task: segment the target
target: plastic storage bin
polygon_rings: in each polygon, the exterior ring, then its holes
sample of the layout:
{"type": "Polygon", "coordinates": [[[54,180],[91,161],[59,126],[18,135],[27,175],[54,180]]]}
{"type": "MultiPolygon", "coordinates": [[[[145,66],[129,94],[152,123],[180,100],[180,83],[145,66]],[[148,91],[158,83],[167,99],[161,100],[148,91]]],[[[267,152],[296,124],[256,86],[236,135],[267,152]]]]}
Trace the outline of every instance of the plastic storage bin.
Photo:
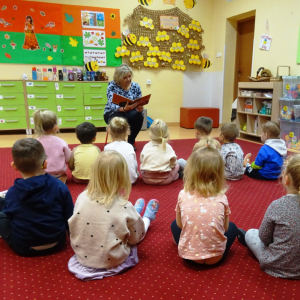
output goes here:
{"type": "Polygon", "coordinates": [[[300,151],[300,123],[287,121],[282,121],[281,119],[280,124],[281,131],[280,136],[280,138],[284,140],[286,144],[286,147],[290,149],[294,149],[300,151]]]}
{"type": "Polygon", "coordinates": [[[291,99],[289,100],[284,98],[280,98],[279,102],[280,108],[280,119],[283,120],[290,120],[294,121],[295,120],[294,111],[294,105],[297,104],[295,100],[291,99]]]}
{"type": "Polygon", "coordinates": [[[253,96],[254,92],[250,90],[241,90],[241,96],[245,97],[249,97],[253,96]]]}
{"type": "Polygon", "coordinates": [[[300,82],[300,78],[296,76],[283,76],[283,98],[290,99],[294,99],[299,98],[300,82]]]}
{"type": "Polygon", "coordinates": [[[300,105],[298,104],[299,105],[294,105],[294,112],[295,120],[296,122],[300,122],[300,105]]]}

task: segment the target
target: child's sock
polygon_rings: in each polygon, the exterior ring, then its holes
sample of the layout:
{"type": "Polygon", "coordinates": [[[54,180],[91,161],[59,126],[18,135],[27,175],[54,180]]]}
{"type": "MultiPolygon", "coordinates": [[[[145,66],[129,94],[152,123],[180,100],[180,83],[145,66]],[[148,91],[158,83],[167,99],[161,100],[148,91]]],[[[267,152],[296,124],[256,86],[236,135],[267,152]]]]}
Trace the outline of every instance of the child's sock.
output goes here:
{"type": "Polygon", "coordinates": [[[140,215],[143,210],[145,206],[145,202],[144,199],[140,198],[136,201],[136,202],[134,206],[138,213],[139,213],[140,215]]]}
{"type": "Polygon", "coordinates": [[[246,231],[240,228],[238,230],[237,238],[240,243],[244,246],[247,247],[246,240],[245,242],[245,237],[246,231]]]}
{"type": "Polygon", "coordinates": [[[143,219],[145,230],[145,235],[150,225],[151,220],[147,217],[143,217],[143,219]]]}
{"type": "Polygon", "coordinates": [[[144,218],[148,218],[152,221],[155,220],[157,211],[158,211],[159,207],[159,201],[155,199],[153,199],[149,201],[147,205],[146,210],[144,214],[144,218]]]}

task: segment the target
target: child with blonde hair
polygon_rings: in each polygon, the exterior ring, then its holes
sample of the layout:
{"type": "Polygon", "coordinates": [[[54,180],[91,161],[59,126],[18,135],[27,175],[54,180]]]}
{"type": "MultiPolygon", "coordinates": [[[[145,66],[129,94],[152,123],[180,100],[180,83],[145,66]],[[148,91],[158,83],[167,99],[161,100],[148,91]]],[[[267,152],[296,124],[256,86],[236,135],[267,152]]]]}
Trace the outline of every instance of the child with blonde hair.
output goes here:
{"type": "Polygon", "coordinates": [[[169,137],[169,133],[167,125],[160,119],[156,119],[150,127],[149,132],[150,137],[151,141],[145,145],[141,153],[140,157],[141,165],[140,167],[143,179],[146,184],[159,185],[165,185],[169,184],[173,181],[177,180],[179,176],[178,172],[179,166],[177,163],[177,157],[172,147],[168,143],[169,137]]]}
{"type": "Polygon", "coordinates": [[[208,147],[214,148],[219,151],[221,150],[221,146],[219,142],[218,141],[214,139],[209,136],[208,136],[200,139],[200,141],[196,143],[193,149],[193,152],[199,149],[200,149],[210,146],[208,147]]]}
{"type": "Polygon", "coordinates": [[[300,188],[300,154],[296,154],[287,159],[285,168],[282,172],[282,182],[286,191],[286,195],[277,200],[273,201],[269,206],[265,214],[259,229],[251,229],[246,232],[242,229],[238,229],[238,241],[251,250],[258,260],[262,270],[271,276],[292,279],[300,279],[300,188]]]}
{"type": "Polygon", "coordinates": [[[145,236],[151,222],[155,219],[159,206],[159,202],[154,199],[149,201],[142,219],[140,215],[145,203],[143,199],[138,199],[134,207],[128,200],[131,189],[131,183],[128,174],[128,169],[126,161],[120,153],[111,150],[101,152],[91,170],[91,178],[87,189],[79,195],[76,202],[73,215],[69,220],[71,244],[75,254],[70,260],[68,265],[70,272],[80,279],[85,280],[101,279],[105,277],[116,275],[138,264],[137,249],[136,244],[140,242],[145,236]]]}
{"type": "Polygon", "coordinates": [[[199,264],[205,264],[209,265],[218,263],[225,258],[237,235],[237,228],[235,224],[229,221],[229,217],[230,211],[227,198],[225,194],[225,181],[224,162],[218,150],[215,149],[208,145],[193,152],[189,158],[186,166],[184,170],[184,189],[179,194],[176,209],[176,220],[172,221],[171,228],[173,238],[178,247],[179,256],[187,260],[195,262],[199,264]]]}
{"type": "Polygon", "coordinates": [[[37,135],[37,140],[40,141],[44,148],[47,156],[48,165],[47,166],[46,172],[55,177],[58,178],[65,183],[67,178],[66,172],[67,170],[67,163],[69,162],[71,155],[71,151],[69,148],[67,143],[62,139],[56,136],[55,136],[59,129],[57,123],[57,116],[54,112],[47,110],[44,111],[38,110],[33,114],[35,132],[37,135]]]}
{"type": "Polygon", "coordinates": [[[129,171],[130,178],[132,184],[136,182],[139,176],[138,170],[138,166],[134,149],[132,145],[126,142],[130,129],[129,125],[126,119],[119,117],[115,117],[111,119],[108,125],[107,130],[111,137],[113,142],[108,144],[104,147],[104,151],[110,150],[114,150],[120,153],[124,158],[127,163],[129,171]]]}

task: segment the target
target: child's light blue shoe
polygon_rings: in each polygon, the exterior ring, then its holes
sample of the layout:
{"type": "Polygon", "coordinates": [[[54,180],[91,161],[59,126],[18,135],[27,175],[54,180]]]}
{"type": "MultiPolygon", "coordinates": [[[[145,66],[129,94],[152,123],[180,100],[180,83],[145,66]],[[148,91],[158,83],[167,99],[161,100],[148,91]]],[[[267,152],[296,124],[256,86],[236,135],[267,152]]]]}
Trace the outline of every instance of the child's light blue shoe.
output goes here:
{"type": "Polygon", "coordinates": [[[139,213],[140,215],[143,210],[145,206],[145,200],[141,198],[139,198],[136,202],[134,206],[138,213],[139,213]]]}
{"type": "Polygon", "coordinates": [[[147,217],[148,218],[152,221],[155,220],[157,211],[158,211],[159,207],[159,201],[155,199],[153,199],[148,202],[145,213],[143,217],[147,217]]]}

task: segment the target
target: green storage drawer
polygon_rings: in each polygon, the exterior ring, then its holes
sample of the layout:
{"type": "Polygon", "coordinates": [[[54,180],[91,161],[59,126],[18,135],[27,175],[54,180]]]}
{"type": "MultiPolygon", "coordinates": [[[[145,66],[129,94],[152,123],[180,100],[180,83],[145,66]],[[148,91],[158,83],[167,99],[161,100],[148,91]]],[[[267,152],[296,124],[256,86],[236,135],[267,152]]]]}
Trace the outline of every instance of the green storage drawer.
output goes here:
{"type": "Polygon", "coordinates": [[[60,117],[67,117],[80,116],[84,116],[84,107],[82,106],[57,106],[57,116],[60,117]]]}
{"type": "Polygon", "coordinates": [[[90,82],[88,83],[83,83],[83,91],[85,94],[88,93],[106,93],[107,88],[108,84],[108,82],[90,82]]]}
{"type": "Polygon", "coordinates": [[[93,124],[97,127],[106,127],[107,125],[104,120],[104,117],[102,116],[86,116],[85,119],[86,122],[89,122],[93,124]]]}
{"type": "Polygon", "coordinates": [[[56,90],[56,94],[81,94],[83,93],[83,89],[82,87],[83,83],[65,82],[58,82],[58,87],[56,90]]]}
{"type": "Polygon", "coordinates": [[[81,94],[57,94],[56,97],[56,104],[59,105],[63,106],[70,105],[83,105],[83,95],[81,94]]]}
{"type": "Polygon", "coordinates": [[[6,117],[4,118],[0,118],[0,130],[15,129],[27,129],[27,124],[26,117],[6,117]]]}
{"type": "Polygon", "coordinates": [[[56,99],[55,94],[27,94],[27,98],[28,106],[46,107],[56,105],[56,99]]]}
{"type": "Polygon", "coordinates": [[[22,93],[24,92],[23,87],[23,82],[21,81],[0,81],[0,94],[1,94],[10,93],[8,94],[14,93],[12,94],[18,93],[22,93]]]}
{"type": "Polygon", "coordinates": [[[84,105],[95,105],[104,104],[104,106],[107,102],[107,95],[105,94],[84,94],[84,105]]]}
{"type": "Polygon", "coordinates": [[[44,81],[35,82],[29,81],[31,82],[26,82],[26,88],[27,94],[55,94],[55,84],[54,82],[44,81]]]}
{"type": "Polygon", "coordinates": [[[24,93],[13,93],[9,94],[0,94],[0,106],[13,105],[24,105],[24,93]]]}
{"type": "Polygon", "coordinates": [[[58,124],[60,128],[74,128],[80,124],[84,122],[85,122],[85,118],[82,116],[80,117],[59,117],[58,120],[58,124]]]}
{"type": "Polygon", "coordinates": [[[87,116],[92,116],[103,115],[104,113],[104,111],[105,105],[101,105],[97,106],[85,106],[84,109],[84,115],[87,116]]]}
{"type": "Polygon", "coordinates": [[[28,106],[29,117],[30,116],[32,116],[35,111],[39,109],[40,110],[42,111],[49,110],[54,112],[57,113],[57,109],[56,105],[46,105],[46,106],[41,105],[39,106],[28,106]]]}
{"type": "Polygon", "coordinates": [[[26,117],[25,105],[15,105],[13,106],[8,106],[0,107],[0,118],[9,118],[17,116],[20,117],[26,117]]]}

